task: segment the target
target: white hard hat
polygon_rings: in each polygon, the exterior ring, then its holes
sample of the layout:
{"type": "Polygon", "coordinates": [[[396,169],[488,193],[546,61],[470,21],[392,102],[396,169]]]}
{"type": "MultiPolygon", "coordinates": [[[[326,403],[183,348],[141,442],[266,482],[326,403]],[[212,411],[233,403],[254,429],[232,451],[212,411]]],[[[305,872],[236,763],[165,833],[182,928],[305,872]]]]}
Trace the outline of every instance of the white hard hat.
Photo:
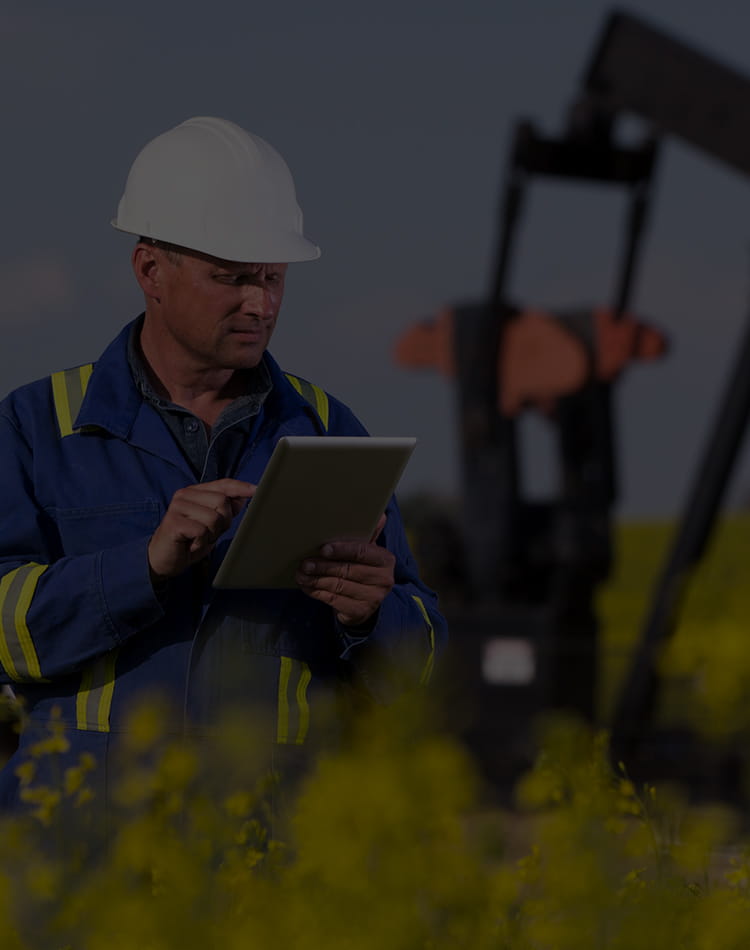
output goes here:
{"type": "Polygon", "coordinates": [[[285,161],[270,144],[227,120],[213,117],[194,117],[155,138],[144,147],[132,165],[113,225],[118,230],[200,251],[225,260],[258,263],[283,263],[310,260],[320,257],[320,249],[304,237],[302,229],[303,216],[297,202],[293,180],[285,161]]]}

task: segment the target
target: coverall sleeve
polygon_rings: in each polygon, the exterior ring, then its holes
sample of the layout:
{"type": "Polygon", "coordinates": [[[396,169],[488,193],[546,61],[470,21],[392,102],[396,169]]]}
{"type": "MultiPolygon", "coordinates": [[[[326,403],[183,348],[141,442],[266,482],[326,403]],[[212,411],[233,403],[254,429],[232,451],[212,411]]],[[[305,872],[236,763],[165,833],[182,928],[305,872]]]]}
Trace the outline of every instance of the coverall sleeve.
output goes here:
{"type": "Polygon", "coordinates": [[[447,642],[447,625],[438,608],[437,597],[419,578],[417,567],[408,545],[397,504],[394,498],[387,508],[386,528],[378,542],[383,544],[396,556],[395,585],[381,605],[375,625],[366,637],[356,638],[342,631],[346,648],[343,655],[353,666],[360,681],[376,700],[387,703],[408,688],[429,683],[436,657],[447,642]]]}
{"type": "MultiPolygon", "coordinates": [[[[397,502],[394,496],[386,509],[386,526],[378,541],[394,554],[396,559],[394,587],[381,604],[375,625],[366,636],[356,637],[335,620],[344,648],[342,659],[351,664],[357,680],[376,701],[389,702],[408,689],[429,683],[436,658],[446,643],[448,636],[447,625],[438,608],[437,595],[420,580],[417,566],[409,547],[397,502]]],[[[368,435],[367,430],[347,406],[329,395],[331,411],[329,434],[368,435]]]]}
{"type": "Polygon", "coordinates": [[[126,639],[158,620],[164,612],[149,579],[147,554],[148,536],[107,549],[78,556],[65,556],[55,521],[36,500],[34,488],[34,455],[14,420],[6,414],[0,416],[0,683],[44,681],[78,671],[93,658],[115,648],[126,639]]]}

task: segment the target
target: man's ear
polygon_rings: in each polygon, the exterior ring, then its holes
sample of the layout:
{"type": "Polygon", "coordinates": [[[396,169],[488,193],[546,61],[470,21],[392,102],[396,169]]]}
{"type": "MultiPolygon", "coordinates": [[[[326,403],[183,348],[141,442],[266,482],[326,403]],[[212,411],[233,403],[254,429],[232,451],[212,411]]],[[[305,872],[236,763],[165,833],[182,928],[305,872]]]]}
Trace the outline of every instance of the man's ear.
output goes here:
{"type": "Polygon", "coordinates": [[[160,295],[160,286],[161,270],[163,263],[153,248],[146,244],[139,242],[134,248],[131,259],[132,268],[136,279],[146,297],[158,300],[160,295]]]}

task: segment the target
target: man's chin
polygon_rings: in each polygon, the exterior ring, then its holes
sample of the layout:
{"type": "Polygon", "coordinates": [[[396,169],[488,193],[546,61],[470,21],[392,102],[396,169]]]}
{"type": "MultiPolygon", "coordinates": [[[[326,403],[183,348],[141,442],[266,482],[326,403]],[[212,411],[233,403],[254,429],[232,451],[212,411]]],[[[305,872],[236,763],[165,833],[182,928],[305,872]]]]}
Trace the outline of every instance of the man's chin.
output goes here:
{"type": "Polygon", "coordinates": [[[233,346],[230,351],[223,354],[222,364],[224,368],[236,370],[251,369],[257,366],[261,361],[266,348],[265,344],[254,343],[237,346],[233,346]]]}

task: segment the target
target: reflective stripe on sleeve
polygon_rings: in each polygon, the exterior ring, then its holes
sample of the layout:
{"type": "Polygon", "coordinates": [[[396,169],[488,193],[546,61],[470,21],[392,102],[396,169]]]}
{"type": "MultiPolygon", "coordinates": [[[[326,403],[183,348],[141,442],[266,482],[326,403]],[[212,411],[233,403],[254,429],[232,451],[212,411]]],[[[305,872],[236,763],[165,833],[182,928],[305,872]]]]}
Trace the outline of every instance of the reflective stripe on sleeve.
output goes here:
{"type": "Polygon", "coordinates": [[[39,578],[47,568],[46,564],[29,563],[6,574],[0,581],[0,660],[9,677],[15,681],[42,680],[40,664],[27,623],[27,616],[39,578]]]}
{"type": "Polygon", "coordinates": [[[329,421],[329,404],[327,395],[321,388],[313,384],[302,378],[286,373],[286,377],[298,393],[312,405],[320,418],[324,428],[327,432],[329,421]]]}
{"type": "Polygon", "coordinates": [[[307,698],[307,689],[311,679],[311,671],[305,662],[282,656],[280,660],[276,742],[283,744],[302,744],[306,739],[309,727],[309,706],[307,698]],[[294,683],[294,703],[290,705],[289,699],[290,683],[294,683]]]}
{"type": "Polygon", "coordinates": [[[89,363],[75,368],[53,373],[51,379],[55,409],[61,437],[66,437],[74,432],[73,424],[80,410],[93,369],[93,364],[89,363]]]}
{"type": "Polygon", "coordinates": [[[435,651],[435,634],[433,625],[423,602],[421,598],[416,595],[411,595],[419,608],[427,624],[428,628],[430,644],[430,653],[420,678],[420,685],[426,685],[429,681],[433,671],[435,651]]]}
{"type": "Polygon", "coordinates": [[[81,687],[76,698],[76,725],[79,730],[102,732],[110,732],[110,713],[115,680],[115,665],[119,650],[116,649],[100,657],[86,668],[82,674],[81,687]]]}

